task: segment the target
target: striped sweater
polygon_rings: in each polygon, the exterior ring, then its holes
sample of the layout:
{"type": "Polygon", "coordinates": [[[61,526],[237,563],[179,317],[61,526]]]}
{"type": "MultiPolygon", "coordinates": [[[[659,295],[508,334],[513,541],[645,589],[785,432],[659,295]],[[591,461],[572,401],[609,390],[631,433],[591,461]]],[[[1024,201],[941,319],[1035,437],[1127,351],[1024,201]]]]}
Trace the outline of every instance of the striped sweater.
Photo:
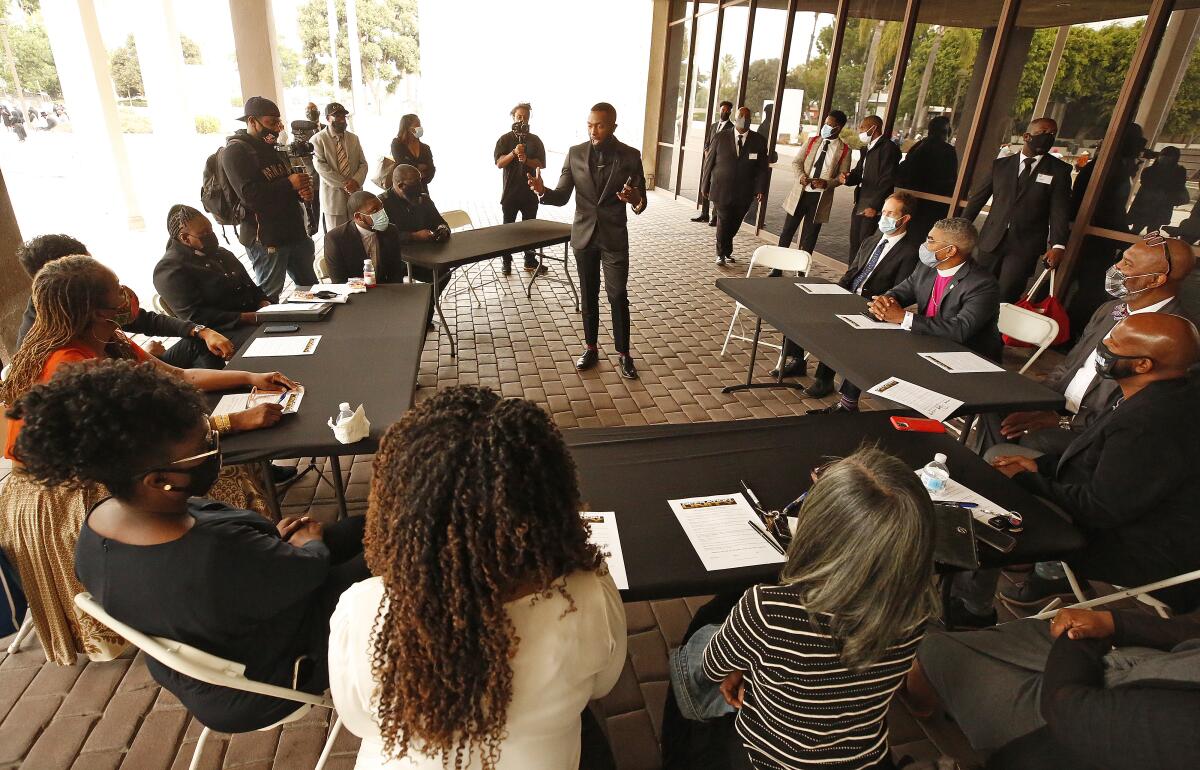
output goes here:
{"type": "Polygon", "coordinates": [[[755,768],[847,770],[870,768],[887,754],[886,714],[892,697],[911,665],[924,629],[897,640],[877,662],[856,673],[847,669],[840,661],[835,640],[818,626],[827,624],[830,616],[814,614],[819,623],[814,625],[792,586],[757,586],[746,592],[704,652],[704,674],[718,682],[735,670],[745,671],[746,693],[735,724],[755,768]]]}

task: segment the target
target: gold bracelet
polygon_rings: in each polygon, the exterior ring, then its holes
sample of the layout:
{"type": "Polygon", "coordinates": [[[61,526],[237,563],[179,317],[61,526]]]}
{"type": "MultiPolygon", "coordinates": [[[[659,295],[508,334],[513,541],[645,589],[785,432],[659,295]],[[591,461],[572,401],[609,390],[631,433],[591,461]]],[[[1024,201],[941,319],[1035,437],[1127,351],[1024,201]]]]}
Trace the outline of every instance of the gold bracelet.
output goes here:
{"type": "Polygon", "coordinates": [[[210,419],[212,425],[217,432],[222,435],[229,433],[231,430],[231,423],[228,415],[213,415],[210,419]]]}

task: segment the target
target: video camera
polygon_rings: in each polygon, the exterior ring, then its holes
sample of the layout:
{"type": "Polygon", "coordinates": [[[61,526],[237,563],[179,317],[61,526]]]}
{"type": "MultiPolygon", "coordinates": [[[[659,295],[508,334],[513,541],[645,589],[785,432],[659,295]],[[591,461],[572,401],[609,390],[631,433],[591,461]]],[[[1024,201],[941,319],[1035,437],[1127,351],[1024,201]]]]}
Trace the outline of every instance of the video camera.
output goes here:
{"type": "Polygon", "coordinates": [[[285,151],[289,157],[296,158],[312,157],[315,152],[313,145],[308,141],[319,129],[318,123],[307,120],[294,120],[290,125],[294,140],[289,144],[280,146],[281,150],[285,151]]]}

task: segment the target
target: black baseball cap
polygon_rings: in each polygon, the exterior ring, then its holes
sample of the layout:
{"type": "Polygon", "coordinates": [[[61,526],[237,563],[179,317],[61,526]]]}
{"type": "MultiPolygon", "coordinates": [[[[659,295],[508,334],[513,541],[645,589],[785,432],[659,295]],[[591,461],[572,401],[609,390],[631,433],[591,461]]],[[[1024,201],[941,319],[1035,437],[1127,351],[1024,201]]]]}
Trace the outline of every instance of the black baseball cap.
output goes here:
{"type": "Polygon", "coordinates": [[[264,97],[258,96],[252,96],[246,101],[242,116],[237,119],[244,122],[249,117],[263,117],[267,116],[282,117],[279,109],[274,102],[264,97]]]}
{"type": "Polygon", "coordinates": [[[342,104],[335,102],[331,102],[326,106],[325,111],[326,117],[337,115],[344,115],[348,116],[350,114],[346,108],[342,104]]]}

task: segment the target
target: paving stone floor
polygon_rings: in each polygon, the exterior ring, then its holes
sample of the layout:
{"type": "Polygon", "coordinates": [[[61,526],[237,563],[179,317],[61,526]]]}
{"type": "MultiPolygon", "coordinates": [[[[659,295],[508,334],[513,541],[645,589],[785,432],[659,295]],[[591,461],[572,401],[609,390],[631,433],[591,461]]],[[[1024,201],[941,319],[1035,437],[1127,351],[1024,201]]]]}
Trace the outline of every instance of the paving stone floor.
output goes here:
{"type": "MultiPolygon", "coordinates": [[[[733,303],[712,284],[717,277],[744,275],[753,249],[762,242],[746,231],[735,239],[736,265],[718,269],[713,263],[713,229],[687,221],[694,211],[689,202],[653,193],[647,213],[630,219],[633,349],[642,378],[631,383],[617,376],[605,304],[602,299],[601,366],[583,375],[575,372],[572,361],[581,349],[581,325],[568,287],[539,281],[528,300],[515,277],[482,287],[480,306],[465,292],[446,302],[450,328],[457,330],[460,354],[452,359],[445,335],[431,332],[422,359],[417,399],[456,383],[482,384],[542,404],[562,428],[692,422],[795,415],[822,404],[785,389],[722,395],[719,388],[745,377],[749,346],[733,341],[726,357],[719,355],[733,303]]],[[[139,654],[103,664],[82,660],[71,668],[47,665],[35,638],[16,654],[0,653],[0,769],[156,770],[187,768],[200,729],[175,698],[152,682],[139,654]]],[[[627,604],[630,658],[615,690],[598,704],[622,770],[658,768],[657,739],[667,685],[666,654],[680,639],[701,597],[627,604]]],[[[318,710],[279,729],[234,736],[216,735],[205,747],[201,768],[312,768],[326,738],[329,715],[318,710]]],[[[896,754],[928,759],[950,754],[966,768],[977,763],[961,736],[942,716],[918,724],[897,702],[890,715],[891,739],[896,754]]],[[[334,516],[332,491],[310,473],[291,487],[284,501],[286,512],[310,511],[325,518],[334,516]]],[[[352,514],[365,509],[370,457],[343,464],[352,514]]],[[[343,731],[334,748],[331,770],[352,768],[358,740],[343,731]]],[[[462,205],[479,225],[499,222],[499,212],[490,206],[441,200],[443,210],[462,205]]],[[[842,270],[835,261],[817,256],[814,274],[835,278],[842,270]]],[[[775,354],[759,356],[758,376],[765,377],[775,354]]],[[[543,218],[567,219],[568,209],[543,209],[543,218]]],[[[561,264],[550,275],[562,277],[561,264]]],[[[493,277],[485,265],[482,278],[493,277]]]]}

